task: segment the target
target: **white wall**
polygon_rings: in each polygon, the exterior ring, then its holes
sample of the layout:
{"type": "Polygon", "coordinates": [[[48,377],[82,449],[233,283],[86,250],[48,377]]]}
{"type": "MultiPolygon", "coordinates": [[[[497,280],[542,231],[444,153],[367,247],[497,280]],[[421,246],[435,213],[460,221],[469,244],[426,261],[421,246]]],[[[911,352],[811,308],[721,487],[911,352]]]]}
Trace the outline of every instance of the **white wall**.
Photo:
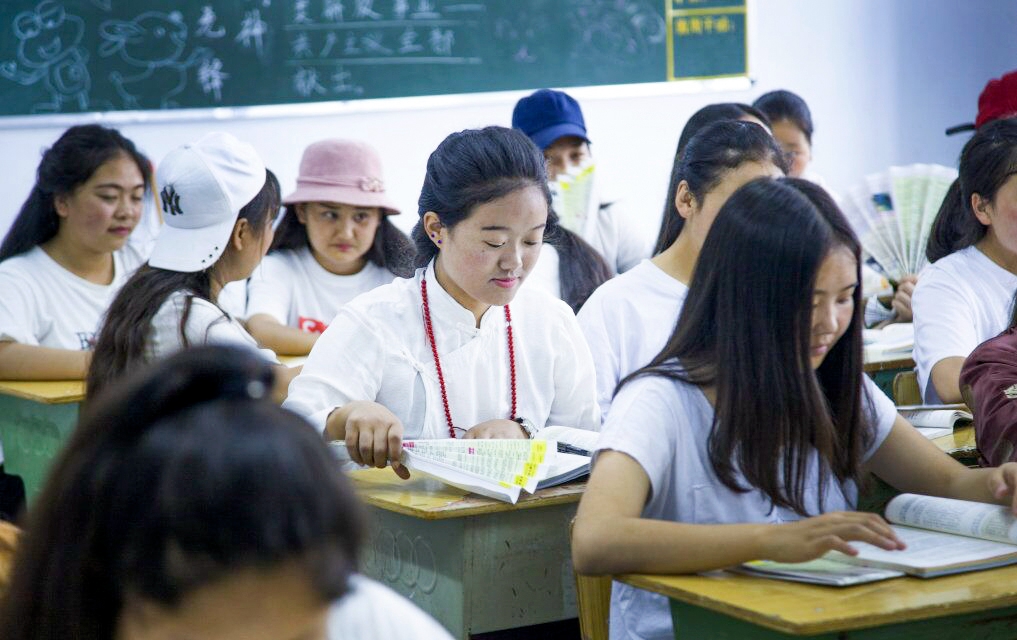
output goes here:
{"type": "MultiPolygon", "coordinates": [[[[751,89],[692,94],[666,90],[655,95],[606,95],[603,90],[573,91],[582,103],[601,174],[610,176],[614,193],[626,198],[633,223],[649,238],[656,232],[676,141],[687,118],[705,103],[724,101],[750,102],[764,91],[783,87],[801,94],[811,106],[815,123],[814,167],[834,190],[844,190],[866,174],[895,164],[930,162],[954,165],[967,135],[944,137],[945,127],[974,120],[977,96],[987,80],[1017,67],[1017,3],[1001,0],[753,0],[750,5],[750,73],[756,84],[751,89]]],[[[213,129],[224,129],[255,144],[288,191],[293,187],[301,152],[307,144],[323,137],[356,137],[370,142],[381,151],[390,191],[405,213],[396,221],[407,230],[416,219],[416,200],[428,154],[450,131],[489,124],[509,124],[513,103],[527,92],[512,92],[475,97],[424,100],[426,107],[404,110],[395,102],[353,105],[340,113],[314,116],[124,124],[119,127],[156,161],[175,146],[213,129]]],[[[0,130],[4,169],[0,173],[0,230],[6,230],[31,187],[40,150],[52,142],[66,125],[30,125],[0,130]]]]}

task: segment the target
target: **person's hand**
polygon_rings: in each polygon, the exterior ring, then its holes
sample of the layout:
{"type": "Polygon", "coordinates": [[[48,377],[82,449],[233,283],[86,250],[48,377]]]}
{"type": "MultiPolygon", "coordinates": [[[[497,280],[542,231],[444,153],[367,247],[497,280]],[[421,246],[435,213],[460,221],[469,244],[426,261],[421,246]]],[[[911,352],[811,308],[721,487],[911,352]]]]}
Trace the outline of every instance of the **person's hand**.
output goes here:
{"type": "Polygon", "coordinates": [[[478,424],[468,430],[464,436],[467,439],[494,439],[498,438],[525,439],[530,437],[518,422],[506,419],[493,419],[478,424]]]}
{"type": "Polygon", "coordinates": [[[400,462],[404,429],[400,421],[392,412],[382,405],[372,401],[356,401],[346,404],[336,413],[340,414],[339,418],[345,418],[344,441],[352,461],[360,464],[382,468],[389,464],[402,479],[409,478],[409,471],[400,462]]]}
{"type": "Polygon", "coordinates": [[[911,303],[911,298],[918,280],[918,275],[910,274],[905,276],[898,282],[896,290],[891,303],[891,307],[895,314],[895,322],[911,322],[913,318],[911,303]]]}
{"type": "Polygon", "coordinates": [[[1009,462],[992,469],[987,480],[989,489],[992,495],[999,501],[1009,504],[1011,512],[1017,516],[1017,463],[1013,462],[1009,462]]]}
{"type": "Polygon", "coordinates": [[[886,550],[899,550],[904,548],[903,542],[897,537],[888,523],[877,514],[861,512],[832,512],[787,524],[765,526],[763,534],[766,538],[763,542],[764,555],[762,559],[784,562],[802,562],[816,559],[832,549],[849,555],[857,555],[857,550],[850,545],[849,541],[862,541],[886,550]]]}

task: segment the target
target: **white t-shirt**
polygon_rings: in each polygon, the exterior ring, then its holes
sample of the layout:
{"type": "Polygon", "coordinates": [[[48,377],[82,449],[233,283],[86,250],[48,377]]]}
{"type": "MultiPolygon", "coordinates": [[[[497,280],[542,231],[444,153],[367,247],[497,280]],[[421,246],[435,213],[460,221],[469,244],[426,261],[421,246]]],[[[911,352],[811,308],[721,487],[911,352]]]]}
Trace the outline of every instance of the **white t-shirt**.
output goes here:
{"type": "Polygon", "coordinates": [[[361,575],[353,575],[349,581],[350,591],[331,607],[328,616],[328,640],[374,640],[386,638],[404,640],[453,640],[448,631],[409,600],[386,586],[361,575]]]}
{"type": "Polygon", "coordinates": [[[604,191],[600,190],[599,180],[594,185],[585,216],[581,223],[580,236],[596,250],[597,250],[607,263],[612,273],[623,273],[633,268],[646,258],[650,257],[652,244],[638,233],[638,226],[632,223],[631,213],[627,213],[617,200],[603,197],[604,191]]]}
{"type": "MultiPolygon", "coordinates": [[[[598,451],[609,449],[625,453],[641,465],[651,482],[651,493],[642,513],[643,518],[697,524],[780,523],[802,519],[790,509],[775,507],[760,491],[734,492],[719,481],[710,463],[707,445],[714,415],[713,407],[697,386],[656,376],[638,378],[624,386],[615,400],[613,412],[606,421],[597,447],[598,451]]],[[[611,590],[610,635],[612,639],[661,639],[674,637],[668,599],[664,596],[616,582],[611,590]]],[[[889,434],[897,414],[893,402],[863,375],[863,388],[872,401],[870,420],[875,426],[875,439],[865,455],[866,460],[875,452],[889,434]]],[[[833,480],[827,483],[822,505],[822,512],[853,509],[857,500],[857,487],[852,483],[842,487],[833,480]]],[[[818,489],[818,458],[813,454],[806,484],[806,506],[810,513],[820,514],[818,489]]]]}
{"type": "MultiPolygon", "coordinates": [[[[502,306],[489,308],[477,329],[474,316],[447,293],[435,279],[432,266],[418,270],[412,279],[400,279],[362,295],[343,307],[313,348],[299,375],[292,382],[284,406],[306,417],[322,432],[330,411],[354,400],[372,400],[388,408],[403,423],[405,439],[449,437],[433,355],[423,327],[420,282],[426,276],[432,324],[442,366],[453,424],[466,430],[488,419],[509,418],[511,398],[506,324],[502,306]]],[[[596,430],[600,427],[592,359],[570,307],[536,290],[522,288],[510,305],[517,376],[517,415],[526,417],[539,427],[553,424],[596,430]]]]}
{"type": "Polygon", "coordinates": [[[58,264],[38,245],[27,252],[3,261],[0,266],[0,341],[13,341],[21,344],[71,350],[87,350],[92,348],[104,313],[121,287],[144,261],[143,256],[131,245],[127,245],[114,253],[114,277],[109,285],[96,284],[79,277],[58,264]]]}
{"type": "Polygon", "coordinates": [[[602,418],[606,420],[618,382],[627,375],[646,365],[662,350],[673,332],[688,291],[686,286],[663,271],[650,260],[645,260],[631,270],[604,283],[592,294],[578,314],[578,320],[592,353],[597,381],[597,396],[602,418]]]}
{"type": "Polygon", "coordinates": [[[393,281],[395,275],[388,270],[369,261],[357,274],[344,276],[330,273],[316,261],[308,247],[297,250],[281,250],[266,256],[248,281],[246,318],[259,314],[267,314],[282,324],[314,333],[321,333],[337,314],[340,308],[358,295],[393,281]]]}
{"type": "Polygon", "coordinates": [[[259,348],[256,341],[237,320],[231,317],[214,304],[202,298],[193,297],[184,333],[187,340],[186,346],[181,336],[180,321],[184,311],[188,294],[182,290],[168,296],[153,318],[146,348],[146,359],[153,360],[168,356],[188,346],[211,345],[225,345],[238,347],[258,352],[267,362],[278,363],[278,359],[272,350],[259,348]]]}
{"type": "Polygon", "coordinates": [[[918,381],[926,402],[939,403],[939,398],[930,379],[932,369],[935,364],[947,357],[967,357],[978,345],[1006,329],[1009,324],[1011,305],[1017,286],[1017,276],[996,264],[976,247],[972,246],[942,258],[923,270],[912,298],[915,335],[914,358],[917,367],[918,381]]]}

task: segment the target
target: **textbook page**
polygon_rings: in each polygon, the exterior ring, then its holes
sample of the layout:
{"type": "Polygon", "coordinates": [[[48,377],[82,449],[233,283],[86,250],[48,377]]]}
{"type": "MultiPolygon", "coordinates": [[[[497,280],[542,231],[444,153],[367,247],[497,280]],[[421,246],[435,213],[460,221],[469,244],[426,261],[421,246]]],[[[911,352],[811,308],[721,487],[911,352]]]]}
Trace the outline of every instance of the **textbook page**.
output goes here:
{"type": "Polygon", "coordinates": [[[465,440],[441,439],[423,439],[403,441],[402,462],[407,468],[425,473],[454,486],[513,503],[518,499],[519,491],[535,492],[539,481],[546,477],[557,456],[555,448],[546,441],[515,439],[465,440]]]}
{"type": "Polygon", "coordinates": [[[538,483],[538,489],[562,484],[577,479],[589,474],[592,458],[592,454],[599,438],[599,432],[562,426],[553,425],[541,429],[534,438],[557,442],[557,458],[546,478],[538,483]]]}
{"type": "Polygon", "coordinates": [[[963,410],[951,409],[921,410],[902,410],[898,408],[899,414],[916,427],[943,429],[953,430],[959,422],[970,422],[974,419],[971,413],[963,410]]]}
{"type": "Polygon", "coordinates": [[[899,570],[921,577],[932,577],[1017,563],[1017,546],[993,541],[897,525],[892,525],[896,535],[907,545],[905,550],[887,551],[863,542],[850,542],[860,552],[854,557],[835,551],[828,552],[824,558],[855,564],[899,570]]]}
{"type": "Polygon", "coordinates": [[[895,570],[874,568],[849,564],[826,558],[820,558],[812,561],[797,563],[787,563],[765,560],[760,560],[748,562],[728,570],[737,573],[814,584],[834,586],[848,586],[904,576],[904,572],[895,570]]]}
{"type": "MultiPolygon", "coordinates": [[[[600,432],[571,427],[552,425],[542,429],[536,434],[535,439],[564,443],[573,449],[577,449],[582,451],[566,450],[566,452],[590,456],[595,449],[600,436],[600,432]]],[[[563,452],[564,447],[559,446],[558,450],[563,452]]]]}
{"type": "Polygon", "coordinates": [[[1017,544],[1017,520],[1005,506],[968,501],[911,494],[902,494],[893,498],[887,505],[885,514],[888,521],[892,523],[1006,543],[1017,544]]]}

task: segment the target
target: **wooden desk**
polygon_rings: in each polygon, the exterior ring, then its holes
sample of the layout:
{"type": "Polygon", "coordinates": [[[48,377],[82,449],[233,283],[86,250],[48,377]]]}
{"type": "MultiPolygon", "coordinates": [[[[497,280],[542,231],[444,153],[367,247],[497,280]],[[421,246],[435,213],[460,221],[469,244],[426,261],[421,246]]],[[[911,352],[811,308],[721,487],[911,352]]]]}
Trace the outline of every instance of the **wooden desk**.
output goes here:
{"type": "Polygon", "coordinates": [[[617,578],[631,585],[665,595],[670,599],[677,638],[704,640],[717,638],[773,640],[794,637],[836,640],[882,640],[912,638],[934,638],[938,640],[963,640],[1017,637],[1017,565],[996,569],[931,579],[903,578],[845,588],[826,587],[716,572],[707,575],[675,576],[628,575],[617,578]]]}
{"type": "Polygon", "coordinates": [[[21,476],[25,483],[27,497],[29,501],[38,493],[53,460],[77,423],[79,408],[85,394],[83,381],[0,381],[0,440],[4,445],[5,468],[9,473],[21,476]]]}
{"type": "Polygon", "coordinates": [[[933,439],[932,442],[949,455],[965,463],[977,464],[979,453],[976,446],[974,426],[969,425],[956,428],[952,434],[933,439]]]}
{"type": "Polygon", "coordinates": [[[371,518],[367,548],[362,559],[362,572],[402,593],[442,623],[456,637],[467,638],[472,634],[512,628],[577,617],[577,609],[568,530],[586,483],[572,483],[525,495],[514,505],[470,494],[419,475],[403,482],[389,469],[370,469],[349,474],[362,498],[369,506],[371,518]]]}

